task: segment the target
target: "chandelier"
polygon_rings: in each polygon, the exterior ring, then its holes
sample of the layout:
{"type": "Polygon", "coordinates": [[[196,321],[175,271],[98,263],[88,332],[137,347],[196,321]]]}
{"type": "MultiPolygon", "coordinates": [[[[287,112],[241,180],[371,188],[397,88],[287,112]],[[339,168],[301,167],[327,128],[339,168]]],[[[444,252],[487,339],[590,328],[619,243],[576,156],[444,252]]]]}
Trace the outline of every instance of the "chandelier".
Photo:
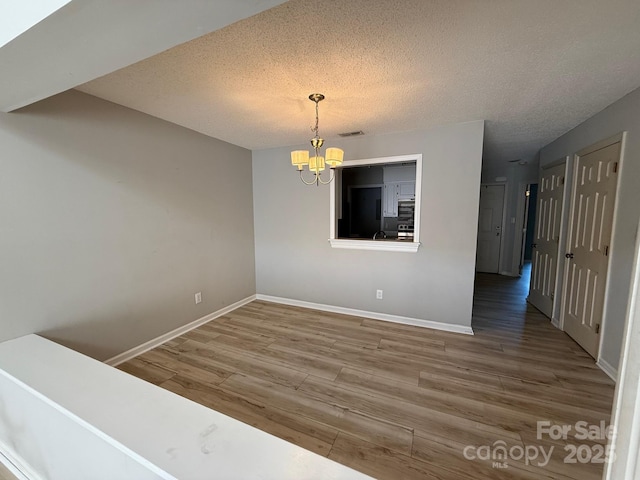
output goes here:
{"type": "Polygon", "coordinates": [[[310,157],[309,150],[299,150],[291,152],[291,159],[292,165],[296,166],[300,173],[300,177],[303,183],[307,185],[325,185],[330,183],[333,179],[333,173],[330,173],[329,179],[324,181],[321,176],[321,172],[325,170],[325,164],[330,166],[330,170],[334,170],[336,166],[342,164],[344,154],[343,150],[336,148],[327,148],[324,157],[320,155],[320,149],[325,141],[319,137],[319,127],[318,104],[325,98],[323,94],[315,93],[309,95],[309,99],[315,103],[315,110],[316,114],[315,121],[315,127],[311,128],[315,135],[310,141],[314,151],[314,156],[310,157]],[[303,173],[303,168],[306,164],[313,176],[310,181],[305,180],[303,173]]]}

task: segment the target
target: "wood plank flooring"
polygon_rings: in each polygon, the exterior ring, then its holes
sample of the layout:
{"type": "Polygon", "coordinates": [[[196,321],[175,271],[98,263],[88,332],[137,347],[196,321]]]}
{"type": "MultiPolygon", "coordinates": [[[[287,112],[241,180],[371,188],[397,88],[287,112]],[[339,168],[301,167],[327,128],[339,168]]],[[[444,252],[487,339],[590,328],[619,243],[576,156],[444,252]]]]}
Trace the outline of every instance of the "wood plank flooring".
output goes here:
{"type": "Polygon", "coordinates": [[[4,464],[0,462],[0,480],[18,480],[12,473],[4,464]]]}
{"type": "Polygon", "coordinates": [[[566,444],[582,444],[570,435],[566,440],[537,439],[537,421],[546,420],[558,425],[573,425],[580,420],[593,424],[609,420],[614,390],[613,382],[596,366],[592,358],[537,310],[526,304],[527,280],[481,274],[477,275],[473,320],[475,337],[256,301],[119,366],[122,370],[324,456],[380,479],[599,479],[602,474],[602,464],[565,464],[566,444]],[[494,468],[491,461],[464,458],[465,446],[492,446],[501,440],[507,448],[544,447],[546,452],[553,446],[553,454],[547,465],[509,458],[507,468],[494,468]]]}

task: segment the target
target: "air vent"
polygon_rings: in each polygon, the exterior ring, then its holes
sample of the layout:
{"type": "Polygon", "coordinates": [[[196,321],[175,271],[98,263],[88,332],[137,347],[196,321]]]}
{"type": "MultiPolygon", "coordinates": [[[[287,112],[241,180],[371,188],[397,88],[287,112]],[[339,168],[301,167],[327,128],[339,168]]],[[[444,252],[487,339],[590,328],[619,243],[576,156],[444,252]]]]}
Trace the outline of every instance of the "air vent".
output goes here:
{"type": "Polygon", "coordinates": [[[364,132],[362,131],[353,131],[351,132],[339,133],[338,135],[341,137],[346,137],[359,136],[364,135],[364,132]]]}

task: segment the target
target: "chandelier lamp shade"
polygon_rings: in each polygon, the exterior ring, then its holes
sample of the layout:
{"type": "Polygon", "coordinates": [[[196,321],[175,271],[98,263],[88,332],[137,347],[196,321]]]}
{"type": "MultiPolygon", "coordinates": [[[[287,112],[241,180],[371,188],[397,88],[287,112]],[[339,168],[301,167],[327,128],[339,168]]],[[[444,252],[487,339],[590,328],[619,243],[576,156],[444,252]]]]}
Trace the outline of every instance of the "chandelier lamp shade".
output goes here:
{"type": "Polygon", "coordinates": [[[344,151],[338,148],[326,148],[324,156],[322,156],[320,151],[325,141],[319,137],[319,125],[318,104],[325,98],[323,94],[316,93],[309,95],[309,99],[315,103],[315,127],[310,128],[314,132],[314,136],[310,141],[313,151],[313,157],[308,150],[297,150],[291,152],[291,161],[292,165],[297,167],[302,181],[307,185],[324,185],[330,183],[334,177],[333,172],[330,172],[328,181],[322,178],[321,172],[325,171],[327,164],[331,171],[343,163],[344,151]],[[313,176],[308,182],[304,177],[303,172],[306,165],[313,176]]]}

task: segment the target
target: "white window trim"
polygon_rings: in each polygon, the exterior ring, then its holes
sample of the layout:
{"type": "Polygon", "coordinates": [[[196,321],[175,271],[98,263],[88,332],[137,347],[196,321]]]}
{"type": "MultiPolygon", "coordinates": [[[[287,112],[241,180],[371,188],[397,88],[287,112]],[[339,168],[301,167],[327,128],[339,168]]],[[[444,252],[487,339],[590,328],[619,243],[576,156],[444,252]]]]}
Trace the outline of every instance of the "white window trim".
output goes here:
{"type": "Polygon", "coordinates": [[[336,181],[331,182],[330,187],[330,235],[329,242],[332,248],[386,251],[416,253],[420,245],[419,238],[420,234],[422,166],[422,154],[413,154],[407,155],[375,158],[371,159],[349,160],[344,161],[340,168],[395,163],[411,162],[416,161],[415,207],[414,230],[414,242],[394,241],[384,241],[366,240],[344,239],[336,238],[336,181]]]}

